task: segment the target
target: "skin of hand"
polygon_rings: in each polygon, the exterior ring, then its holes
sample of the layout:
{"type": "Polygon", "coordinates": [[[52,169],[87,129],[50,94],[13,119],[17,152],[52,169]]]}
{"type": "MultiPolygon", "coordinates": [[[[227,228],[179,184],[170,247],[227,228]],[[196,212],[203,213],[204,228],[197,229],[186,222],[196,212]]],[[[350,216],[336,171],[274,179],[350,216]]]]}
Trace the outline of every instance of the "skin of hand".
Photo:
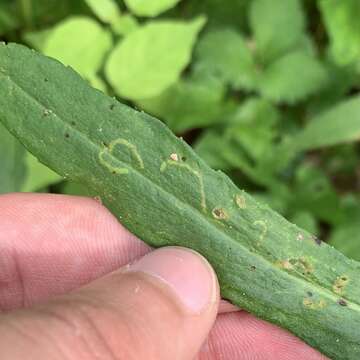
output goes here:
{"type": "Polygon", "coordinates": [[[93,199],[58,195],[34,194],[10,194],[0,196],[0,347],[2,360],[61,360],[70,359],[191,360],[235,359],[318,360],[326,358],[284,330],[258,319],[244,311],[235,311],[230,307],[219,307],[219,288],[215,273],[204,258],[192,251],[183,248],[169,247],[153,251],[141,241],[124,229],[106,208],[93,199]]]}

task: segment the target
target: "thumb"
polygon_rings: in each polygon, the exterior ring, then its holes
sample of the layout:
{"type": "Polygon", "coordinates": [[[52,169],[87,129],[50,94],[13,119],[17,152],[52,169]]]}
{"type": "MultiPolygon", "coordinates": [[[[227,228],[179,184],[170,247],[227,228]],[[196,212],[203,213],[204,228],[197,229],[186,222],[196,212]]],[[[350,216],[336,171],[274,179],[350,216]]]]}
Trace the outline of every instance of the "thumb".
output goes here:
{"type": "Polygon", "coordinates": [[[218,284],[213,270],[204,258],[192,251],[176,247],[160,249],[150,253],[135,263],[108,275],[72,293],[54,300],[44,305],[3,315],[0,319],[0,346],[3,360],[31,359],[109,359],[160,360],[164,359],[189,360],[195,357],[207,335],[216,317],[219,300],[218,284]]]}

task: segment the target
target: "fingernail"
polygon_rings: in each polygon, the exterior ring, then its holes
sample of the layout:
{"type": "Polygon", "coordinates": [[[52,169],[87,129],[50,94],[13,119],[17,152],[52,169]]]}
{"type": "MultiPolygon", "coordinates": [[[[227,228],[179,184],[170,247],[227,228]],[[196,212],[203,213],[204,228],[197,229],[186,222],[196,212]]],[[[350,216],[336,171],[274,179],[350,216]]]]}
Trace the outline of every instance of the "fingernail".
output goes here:
{"type": "Polygon", "coordinates": [[[126,271],[135,272],[140,271],[156,278],[170,287],[173,292],[188,310],[195,313],[200,313],[217,301],[218,291],[217,279],[214,272],[208,262],[200,255],[191,250],[177,247],[165,247],[149,253],[129,267],[126,271]]]}

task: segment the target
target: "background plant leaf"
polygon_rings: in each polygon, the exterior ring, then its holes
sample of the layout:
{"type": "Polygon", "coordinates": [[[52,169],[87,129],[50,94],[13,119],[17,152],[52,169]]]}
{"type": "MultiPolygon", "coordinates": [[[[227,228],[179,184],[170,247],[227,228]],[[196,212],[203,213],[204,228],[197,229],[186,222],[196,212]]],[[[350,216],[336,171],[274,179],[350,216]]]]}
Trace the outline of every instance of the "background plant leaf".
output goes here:
{"type": "Polygon", "coordinates": [[[0,35],[9,31],[13,30],[17,28],[21,22],[21,20],[19,16],[14,10],[15,6],[16,8],[16,3],[13,1],[4,1],[0,2],[0,35]]]}
{"type": "Polygon", "coordinates": [[[224,110],[223,99],[225,95],[225,89],[223,85],[213,78],[204,79],[191,78],[182,80],[166,90],[157,97],[138,101],[137,103],[141,108],[150,113],[163,119],[168,125],[172,129],[176,132],[180,133],[190,129],[206,127],[221,121],[224,110]]]}
{"type": "Polygon", "coordinates": [[[348,0],[344,1],[332,0],[318,0],[320,10],[321,10],[328,33],[331,40],[331,50],[335,60],[338,64],[343,65],[360,61],[360,25],[359,21],[360,7],[360,2],[356,0],[348,0]]]}
{"type": "Polygon", "coordinates": [[[180,0],[124,0],[128,8],[135,14],[139,16],[153,17],[158,15],[165,11],[170,9],[176,5],[180,0]]]}
{"type": "Polygon", "coordinates": [[[360,97],[356,96],[341,103],[320,115],[310,120],[308,124],[301,133],[300,132],[297,138],[297,146],[301,149],[305,150],[321,148],[322,147],[331,146],[345,142],[356,141],[360,139],[360,97]]]}
{"type": "Polygon", "coordinates": [[[253,0],[249,8],[249,22],[253,32],[256,51],[262,63],[266,64],[274,60],[288,51],[294,49],[302,41],[305,30],[305,16],[302,7],[302,2],[299,0],[253,0]]]}
{"type": "Polygon", "coordinates": [[[216,77],[235,88],[241,88],[250,89],[254,88],[256,81],[257,71],[254,59],[249,45],[244,37],[240,33],[227,28],[210,31],[202,37],[198,43],[195,55],[196,59],[195,65],[198,71],[204,72],[216,77]]]}
{"type": "Polygon", "coordinates": [[[172,10],[170,14],[180,19],[187,18],[192,18],[199,15],[206,16],[208,21],[207,24],[209,28],[214,28],[214,29],[227,27],[242,31],[247,28],[247,8],[252,0],[223,1],[224,0],[206,0],[198,1],[184,1],[179,4],[179,6],[172,10]]]}
{"type": "Polygon", "coordinates": [[[25,157],[25,161],[27,173],[26,179],[21,188],[21,192],[34,192],[40,190],[46,189],[50,185],[54,184],[62,180],[62,177],[57,174],[46,166],[42,164],[32,155],[27,151],[25,157]]]}
{"type": "Polygon", "coordinates": [[[117,20],[121,15],[121,12],[119,7],[115,0],[85,0],[86,3],[91,9],[98,18],[105,23],[109,23],[110,24],[117,20]]]}
{"type": "Polygon", "coordinates": [[[320,90],[326,85],[327,78],[327,72],[323,65],[314,57],[302,51],[297,51],[285,55],[269,65],[264,71],[259,81],[259,92],[266,98],[277,102],[294,103],[300,101],[320,90]]]}
{"type": "Polygon", "coordinates": [[[196,39],[197,35],[205,23],[205,19],[201,17],[190,22],[170,21],[163,21],[151,22],[131,33],[121,41],[115,48],[111,54],[106,66],[106,75],[108,80],[122,97],[132,99],[144,99],[156,96],[177,81],[181,73],[191,59],[192,49],[196,39]],[[173,47],[174,42],[177,46],[173,47]]]}
{"type": "Polygon", "coordinates": [[[95,21],[90,18],[82,17],[74,17],[65,20],[57,25],[47,37],[43,52],[47,55],[57,59],[66,65],[69,65],[85,77],[91,77],[97,72],[103,60],[105,55],[110,49],[112,40],[110,34],[95,21]]]}
{"type": "Polygon", "coordinates": [[[114,20],[111,24],[112,29],[114,33],[121,36],[125,36],[134,31],[138,29],[139,24],[136,18],[130,14],[123,14],[123,15],[114,20]]]}

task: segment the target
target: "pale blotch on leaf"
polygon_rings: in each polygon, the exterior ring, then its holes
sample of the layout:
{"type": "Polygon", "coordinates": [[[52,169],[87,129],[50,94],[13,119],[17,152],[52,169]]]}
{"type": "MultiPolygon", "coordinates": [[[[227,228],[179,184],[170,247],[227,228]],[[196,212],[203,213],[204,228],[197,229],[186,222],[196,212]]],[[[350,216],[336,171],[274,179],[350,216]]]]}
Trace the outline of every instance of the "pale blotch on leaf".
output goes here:
{"type": "MultiPolygon", "coordinates": [[[[200,204],[203,211],[204,212],[208,211],[207,210],[206,198],[205,193],[204,187],[203,178],[200,172],[194,169],[186,163],[180,162],[177,154],[176,153],[177,160],[170,159],[165,161],[161,164],[160,169],[161,172],[166,172],[167,168],[173,166],[173,167],[177,167],[185,169],[191,173],[198,179],[200,191],[200,199],[201,204],[200,204]]],[[[173,153],[169,156],[173,155],[175,155],[173,153]]]]}
{"type": "Polygon", "coordinates": [[[144,164],[142,159],[137,149],[137,147],[125,139],[121,138],[113,140],[108,146],[106,146],[102,149],[99,154],[99,159],[100,163],[108,169],[111,173],[116,174],[129,174],[129,169],[123,167],[113,166],[107,157],[114,157],[113,152],[116,147],[121,145],[127,147],[134,158],[135,158],[139,168],[142,169],[144,168],[144,164]]]}
{"type": "Polygon", "coordinates": [[[258,240],[258,244],[259,244],[264,241],[265,238],[267,234],[268,230],[268,226],[266,222],[267,221],[261,220],[257,220],[252,223],[253,227],[256,227],[260,229],[260,235],[258,240]]]}
{"type": "Polygon", "coordinates": [[[174,161],[179,161],[179,157],[178,154],[174,153],[173,152],[170,156],[170,159],[174,161]]]}
{"type": "Polygon", "coordinates": [[[45,117],[50,115],[53,114],[53,111],[49,109],[44,109],[43,114],[45,117]]]}
{"type": "Polygon", "coordinates": [[[292,264],[295,270],[299,271],[300,272],[304,275],[308,275],[314,272],[314,268],[310,261],[304,257],[299,257],[301,258],[295,258],[289,259],[290,264],[292,264]]]}
{"type": "Polygon", "coordinates": [[[333,285],[333,291],[337,294],[341,294],[344,292],[345,288],[349,281],[349,278],[345,275],[341,275],[343,276],[339,276],[335,281],[333,285]]]}
{"type": "Polygon", "coordinates": [[[297,240],[300,241],[304,240],[304,235],[300,233],[297,235],[297,240]]]}
{"type": "Polygon", "coordinates": [[[318,301],[316,301],[310,298],[306,297],[305,299],[304,297],[303,304],[304,306],[313,310],[319,310],[324,308],[327,304],[325,300],[321,299],[318,301]]]}
{"type": "Polygon", "coordinates": [[[243,195],[237,194],[235,197],[235,201],[237,205],[240,209],[245,209],[246,207],[246,200],[244,196],[243,195]]]}
{"type": "Polygon", "coordinates": [[[282,269],[288,270],[292,270],[294,267],[290,262],[287,258],[286,260],[280,260],[274,264],[282,269]]]}
{"type": "Polygon", "coordinates": [[[224,220],[228,219],[228,215],[225,209],[221,208],[214,208],[212,211],[212,213],[213,217],[219,220],[224,220]]]}

